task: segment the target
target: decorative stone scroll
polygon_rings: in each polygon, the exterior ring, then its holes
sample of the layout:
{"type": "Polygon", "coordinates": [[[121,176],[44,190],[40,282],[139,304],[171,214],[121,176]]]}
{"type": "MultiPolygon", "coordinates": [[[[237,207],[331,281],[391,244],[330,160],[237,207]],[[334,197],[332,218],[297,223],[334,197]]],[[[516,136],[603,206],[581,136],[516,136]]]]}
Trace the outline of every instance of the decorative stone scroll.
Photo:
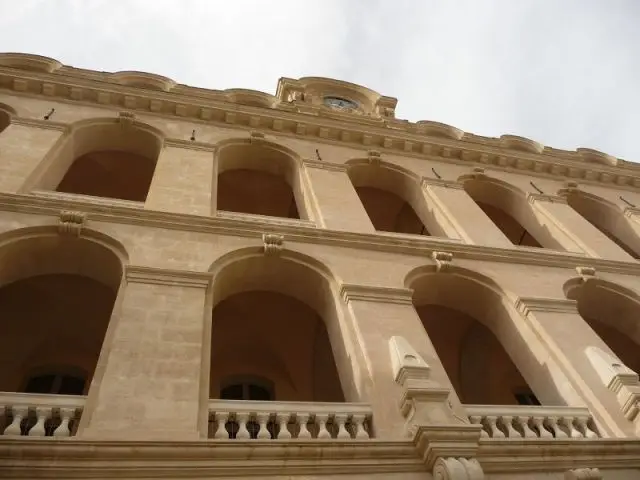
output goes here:
{"type": "Polygon", "coordinates": [[[83,227],[85,226],[87,217],[85,213],[76,211],[72,211],[62,210],[59,215],[59,219],[58,230],[61,235],[71,235],[76,237],[80,236],[83,227]]]}
{"type": "Polygon", "coordinates": [[[475,167],[472,170],[472,174],[470,175],[474,178],[478,178],[482,177],[486,175],[485,170],[483,167],[475,167]]]}
{"type": "Polygon", "coordinates": [[[265,140],[265,135],[261,132],[255,131],[251,131],[250,134],[249,139],[250,143],[257,143],[261,142],[265,140]]]}
{"type": "Polygon", "coordinates": [[[565,480],[602,480],[603,476],[598,468],[579,468],[566,471],[564,476],[565,480]]]}
{"type": "Polygon", "coordinates": [[[121,111],[118,115],[118,121],[124,129],[130,128],[133,124],[135,120],[135,114],[132,112],[125,111],[121,111]]]}
{"type": "Polygon", "coordinates": [[[576,271],[581,278],[583,283],[585,283],[590,280],[594,280],[596,273],[596,269],[593,267],[582,266],[578,266],[577,268],[576,266],[576,271]]]}
{"type": "Polygon", "coordinates": [[[381,162],[381,154],[379,151],[375,150],[369,150],[368,153],[368,161],[370,165],[375,166],[380,166],[381,162]]]}
{"type": "Polygon", "coordinates": [[[275,256],[280,254],[284,248],[284,236],[275,234],[263,234],[263,250],[265,255],[271,255],[275,256]]]}
{"type": "Polygon", "coordinates": [[[451,457],[447,458],[439,457],[436,462],[433,469],[433,476],[434,480],[482,480],[485,478],[482,468],[476,459],[462,458],[457,458],[451,457]]]}
{"type": "Polygon", "coordinates": [[[436,263],[436,272],[444,272],[449,269],[450,266],[453,259],[453,254],[448,252],[443,252],[434,251],[432,254],[432,258],[436,263]]]}

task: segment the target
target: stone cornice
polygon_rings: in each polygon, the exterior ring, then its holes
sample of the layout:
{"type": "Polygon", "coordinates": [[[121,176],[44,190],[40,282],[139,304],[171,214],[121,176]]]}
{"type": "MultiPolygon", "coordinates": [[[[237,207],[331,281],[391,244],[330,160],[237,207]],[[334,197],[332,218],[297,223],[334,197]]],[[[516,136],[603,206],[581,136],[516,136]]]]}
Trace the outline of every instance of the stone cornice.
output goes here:
{"type": "Polygon", "coordinates": [[[330,171],[343,172],[347,172],[348,166],[344,164],[339,164],[317,160],[303,159],[302,162],[304,167],[311,168],[321,169],[330,171]]]}
{"type": "Polygon", "coordinates": [[[0,84],[15,94],[54,98],[58,101],[79,102],[120,109],[124,108],[157,115],[181,117],[189,121],[200,121],[271,130],[283,135],[314,137],[315,142],[327,142],[381,148],[416,157],[437,157],[438,161],[466,164],[471,163],[489,164],[499,169],[523,170],[529,175],[550,175],[555,178],[566,177],[590,183],[606,183],[619,188],[640,188],[640,170],[634,165],[624,161],[615,166],[585,162],[579,152],[561,152],[547,147],[540,154],[504,148],[500,140],[465,134],[461,140],[433,137],[418,133],[417,124],[395,121],[374,122],[366,125],[347,115],[338,120],[304,113],[288,104],[282,104],[274,108],[253,107],[230,102],[223,92],[209,91],[196,95],[197,89],[184,88],[179,91],[166,92],[143,89],[110,83],[95,75],[61,72],[57,73],[29,72],[0,66],[0,84]]]}
{"type": "Polygon", "coordinates": [[[171,147],[189,149],[214,152],[218,149],[215,145],[195,141],[185,140],[173,138],[168,138],[164,140],[164,147],[171,147]]]}
{"type": "MultiPolygon", "coordinates": [[[[443,238],[414,235],[401,235],[373,234],[337,231],[306,226],[305,221],[285,222],[280,223],[270,217],[266,217],[237,214],[233,218],[211,217],[163,212],[119,205],[110,206],[103,202],[92,202],[89,197],[66,195],[63,199],[57,196],[45,197],[38,195],[0,193],[0,210],[22,213],[53,216],[57,219],[61,210],[82,211],[89,215],[90,223],[101,222],[213,234],[260,239],[264,233],[273,233],[286,236],[288,242],[293,243],[297,242],[419,256],[426,259],[435,251],[445,251],[454,255],[457,260],[472,260],[575,269],[575,265],[585,264],[585,255],[546,249],[521,247],[501,248],[466,244],[443,238]]],[[[640,263],[633,261],[627,262],[597,258],[588,258],[589,264],[601,272],[635,275],[640,275],[640,263]]]]}
{"type": "Polygon", "coordinates": [[[567,198],[559,195],[544,194],[536,193],[527,193],[527,197],[530,203],[539,202],[559,203],[566,204],[567,202],[567,198]]]}
{"type": "Polygon", "coordinates": [[[412,305],[413,290],[409,289],[372,286],[349,284],[341,284],[340,293],[347,304],[353,300],[359,301],[376,302],[401,304],[408,305],[412,305]]]}
{"type": "Polygon", "coordinates": [[[578,313],[576,300],[535,297],[520,297],[516,302],[516,308],[525,315],[527,315],[531,312],[546,312],[569,313],[578,313]]]}
{"type": "Polygon", "coordinates": [[[12,478],[33,478],[37,477],[75,479],[98,478],[211,478],[249,475],[258,478],[274,475],[294,476],[301,475],[361,475],[381,473],[421,472],[425,470],[411,442],[407,441],[350,440],[346,441],[271,441],[247,440],[184,442],[89,441],[75,438],[70,441],[56,441],[50,438],[39,441],[26,437],[11,438],[5,437],[0,442],[0,461],[7,472],[12,472],[12,478]]]}
{"type": "Polygon", "coordinates": [[[421,181],[423,188],[431,185],[438,186],[455,189],[464,189],[463,184],[457,181],[432,178],[428,177],[422,177],[421,181]]]}
{"type": "Polygon", "coordinates": [[[125,277],[128,283],[137,283],[161,285],[202,288],[207,288],[211,282],[213,277],[211,273],[207,272],[184,271],[178,270],[163,269],[141,266],[127,265],[125,268],[125,277]]]}
{"type": "Polygon", "coordinates": [[[63,132],[67,132],[70,128],[68,124],[49,120],[28,118],[22,117],[13,116],[11,119],[11,124],[26,126],[44,129],[55,130],[63,132]]]}

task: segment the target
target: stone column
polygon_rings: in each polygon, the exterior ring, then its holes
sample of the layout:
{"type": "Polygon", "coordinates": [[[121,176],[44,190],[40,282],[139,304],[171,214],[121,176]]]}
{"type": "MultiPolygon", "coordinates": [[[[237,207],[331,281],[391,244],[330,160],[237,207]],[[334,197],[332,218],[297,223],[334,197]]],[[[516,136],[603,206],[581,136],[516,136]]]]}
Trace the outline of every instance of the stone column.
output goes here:
{"type": "Polygon", "coordinates": [[[437,222],[441,225],[444,234],[450,238],[460,238],[468,243],[486,246],[512,248],[513,244],[489,218],[468,194],[464,189],[463,185],[457,182],[423,177],[422,184],[427,201],[432,208],[437,222]]]}
{"type": "Polygon", "coordinates": [[[199,438],[200,381],[203,356],[205,305],[206,290],[212,276],[208,273],[173,271],[129,266],[126,270],[124,282],[111,320],[92,382],[78,433],[79,437],[101,439],[126,440],[195,440],[199,438]]]}
{"type": "Polygon", "coordinates": [[[312,160],[303,160],[304,172],[310,189],[310,195],[317,214],[319,224],[324,228],[336,230],[365,233],[374,233],[375,229],[347,173],[347,166],[312,160]]]}
{"type": "Polygon", "coordinates": [[[398,336],[408,339],[413,348],[428,365],[430,369],[430,380],[441,390],[446,389],[450,391],[448,401],[453,414],[458,417],[454,423],[458,424],[467,422],[465,413],[432,343],[412,303],[412,290],[344,284],[341,289],[341,293],[347,305],[353,324],[354,336],[364,360],[367,378],[362,379],[359,386],[362,401],[371,404],[373,411],[373,420],[377,438],[394,439],[407,438],[405,419],[400,409],[404,389],[396,380],[393,370],[390,349],[390,341],[393,337],[398,336]]]}
{"type": "Polygon", "coordinates": [[[544,234],[550,236],[569,252],[584,253],[590,256],[623,261],[629,261],[632,257],[619,247],[599,230],[568,205],[564,197],[559,196],[529,193],[528,198],[541,225],[546,230],[544,234]]]}
{"type": "Polygon", "coordinates": [[[68,127],[64,124],[40,120],[36,120],[13,117],[11,123],[0,135],[0,191],[13,193],[22,191],[28,179],[33,175],[48,154],[53,151],[68,127]]]}
{"type": "Polygon", "coordinates": [[[159,156],[145,205],[147,209],[178,213],[211,216],[214,169],[213,154],[214,147],[200,144],[172,140],[166,142],[159,156]]]}
{"type": "Polygon", "coordinates": [[[578,313],[576,302],[572,300],[540,298],[522,298],[518,300],[517,306],[530,326],[546,347],[550,356],[559,366],[571,384],[571,389],[577,392],[592,413],[603,437],[622,437],[633,434],[633,425],[624,418],[615,395],[602,381],[587,355],[588,347],[595,347],[609,355],[616,356],[578,313]]]}

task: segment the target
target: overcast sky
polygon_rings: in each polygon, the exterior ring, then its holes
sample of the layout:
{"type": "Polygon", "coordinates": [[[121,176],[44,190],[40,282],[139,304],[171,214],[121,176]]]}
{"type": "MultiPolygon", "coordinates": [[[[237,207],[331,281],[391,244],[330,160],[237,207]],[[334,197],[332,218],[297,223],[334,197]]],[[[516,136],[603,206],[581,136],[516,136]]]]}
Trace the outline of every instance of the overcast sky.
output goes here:
{"type": "Polygon", "coordinates": [[[592,147],[631,161],[640,161],[640,0],[149,0],[0,0],[0,51],[28,52],[53,57],[68,65],[102,71],[141,70],[168,76],[180,83],[212,89],[247,88],[275,93],[278,77],[325,76],[361,84],[398,99],[398,118],[440,121],[480,135],[497,136],[506,133],[522,135],[558,148],[592,147]]]}

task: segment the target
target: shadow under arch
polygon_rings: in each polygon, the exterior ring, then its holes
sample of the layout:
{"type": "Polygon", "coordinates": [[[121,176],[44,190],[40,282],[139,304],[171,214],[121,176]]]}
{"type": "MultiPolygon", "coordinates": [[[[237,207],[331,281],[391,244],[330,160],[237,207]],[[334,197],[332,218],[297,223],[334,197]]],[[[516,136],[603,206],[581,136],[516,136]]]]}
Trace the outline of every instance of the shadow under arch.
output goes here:
{"type": "Polygon", "coordinates": [[[0,134],[11,124],[12,117],[16,115],[16,110],[4,103],[0,103],[0,134]]]}
{"type": "Polygon", "coordinates": [[[69,130],[47,156],[38,169],[27,182],[27,187],[45,190],[56,190],[62,192],[142,202],[146,199],[158,158],[164,143],[165,135],[158,129],[145,123],[124,117],[117,118],[93,118],[79,121],[71,125],[69,130]]]}
{"type": "Polygon", "coordinates": [[[489,277],[465,268],[452,266],[439,273],[434,266],[422,266],[408,273],[404,285],[414,291],[413,304],[462,403],[471,404],[528,404],[565,405],[566,401],[561,394],[547,364],[548,359],[535,353],[544,350],[514,307],[515,296],[508,292],[489,277]]]}
{"type": "MultiPolygon", "coordinates": [[[[63,389],[66,394],[86,394],[96,369],[123,278],[127,254],[120,243],[101,233],[86,229],[80,237],[58,234],[54,227],[41,226],[24,228],[3,233],[0,237],[0,306],[3,334],[0,338],[0,391],[16,391],[28,384],[24,379],[35,371],[60,365],[86,372],[82,382],[75,382],[73,391],[63,389]]],[[[36,391],[32,393],[54,393],[58,392],[36,391]]]]}
{"type": "Polygon", "coordinates": [[[564,249],[561,245],[536,218],[525,192],[517,187],[505,181],[482,174],[472,174],[470,175],[463,175],[457,179],[463,186],[465,190],[474,201],[511,242],[515,245],[564,249]]]}
{"type": "Polygon", "coordinates": [[[579,190],[562,190],[558,193],[565,197],[568,205],[586,220],[632,257],[637,259],[640,258],[640,239],[631,226],[619,206],[597,195],[579,190]]]}
{"type": "Polygon", "coordinates": [[[384,161],[372,165],[368,159],[356,158],[346,162],[348,175],[375,229],[381,231],[422,235],[432,235],[445,236],[444,232],[436,220],[425,199],[422,190],[420,177],[411,171],[397,165],[384,161]]]}
{"type": "Polygon", "coordinates": [[[341,308],[338,301],[336,280],[329,269],[322,263],[303,254],[286,250],[277,255],[265,255],[260,247],[249,247],[225,254],[212,265],[213,279],[209,301],[212,311],[210,335],[211,343],[208,398],[217,398],[219,388],[225,378],[240,375],[267,379],[274,384],[275,401],[340,401],[353,396],[353,374],[348,360],[341,308]]]}
{"type": "Polygon", "coordinates": [[[640,374],[640,296],[635,291],[612,282],[598,278],[591,278],[585,281],[581,278],[571,278],[563,287],[566,297],[577,302],[578,312],[591,328],[625,365],[634,371],[640,374]]]}
{"type": "Polygon", "coordinates": [[[265,139],[242,139],[232,138],[217,143],[215,177],[214,182],[213,209],[277,217],[302,219],[307,220],[311,219],[310,210],[307,204],[300,172],[300,156],[289,148],[265,139]]]}

